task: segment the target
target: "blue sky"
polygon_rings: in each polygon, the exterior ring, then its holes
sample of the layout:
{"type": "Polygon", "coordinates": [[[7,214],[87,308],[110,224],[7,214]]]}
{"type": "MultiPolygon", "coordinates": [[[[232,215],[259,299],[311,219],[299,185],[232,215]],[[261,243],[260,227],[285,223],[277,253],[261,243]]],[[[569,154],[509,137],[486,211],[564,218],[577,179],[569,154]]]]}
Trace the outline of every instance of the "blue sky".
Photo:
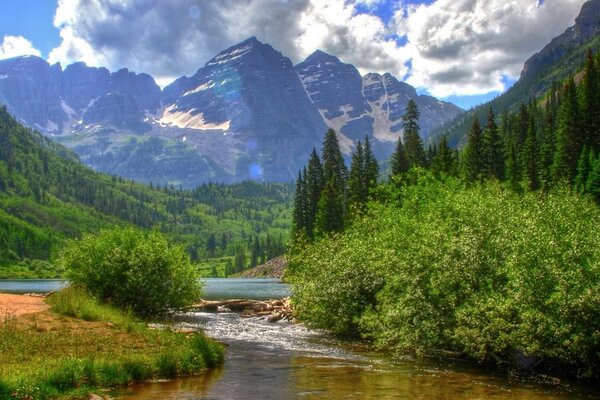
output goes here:
{"type": "Polygon", "coordinates": [[[0,12],[0,59],[26,52],[37,54],[51,62],[69,63],[79,61],[113,70],[124,67],[140,72],[150,72],[163,85],[184,74],[191,74],[219,51],[250,36],[271,44],[297,63],[314,51],[320,49],[358,67],[361,72],[389,72],[416,87],[418,91],[451,101],[464,108],[483,103],[505,91],[518,77],[524,61],[572,24],[584,0],[556,0],[545,2],[534,0],[432,0],[427,1],[383,0],[224,0],[133,1],[111,0],[3,0],[0,12]]]}

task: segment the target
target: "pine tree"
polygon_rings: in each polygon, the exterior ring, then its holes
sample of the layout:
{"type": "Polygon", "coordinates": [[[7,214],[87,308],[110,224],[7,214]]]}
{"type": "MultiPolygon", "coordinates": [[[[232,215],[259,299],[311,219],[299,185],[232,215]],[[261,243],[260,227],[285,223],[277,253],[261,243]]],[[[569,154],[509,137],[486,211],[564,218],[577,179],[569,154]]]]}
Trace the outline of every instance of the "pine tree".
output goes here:
{"type": "Polygon", "coordinates": [[[516,147],[515,141],[514,139],[509,142],[507,151],[506,166],[506,174],[510,187],[514,190],[520,190],[520,184],[521,176],[516,147]]]}
{"type": "Polygon", "coordinates": [[[454,175],[454,157],[453,153],[448,144],[447,135],[443,135],[441,139],[439,144],[437,153],[433,160],[432,167],[434,173],[438,175],[442,174],[451,176],[454,175]]]}
{"type": "Polygon", "coordinates": [[[420,114],[416,103],[411,98],[407,105],[406,111],[402,118],[402,122],[405,152],[406,159],[408,163],[409,169],[413,167],[424,167],[426,164],[426,155],[424,150],[422,141],[419,134],[420,128],[418,123],[420,114]]]}
{"type": "Polygon", "coordinates": [[[467,142],[464,150],[462,156],[464,175],[467,182],[474,182],[477,180],[481,179],[483,170],[483,141],[480,124],[478,118],[474,116],[472,125],[467,137],[467,142]]]}
{"type": "Polygon", "coordinates": [[[591,152],[592,156],[590,158],[592,159],[590,171],[586,184],[586,190],[600,205],[600,155],[594,158],[593,156],[593,152],[591,152]]]}
{"type": "Polygon", "coordinates": [[[294,237],[298,237],[300,235],[305,234],[307,229],[306,222],[306,213],[307,209],[306,205],[307,201],[307,194],[305,181],[303,176],[299,170],[298,178],[296,184],[294,199],[293,216],[292,225],[292,229],[294,237]]]}
{"type": "Polygon", "coordinates": [[[556,181],[565,180],[572,183],[576,173],[577,162],[582,148],[578,136],[580,129],[579,103],[575,83],[572,76],[564,87],[564,98],[559,110],[558,123],[558,131],[556,139],[556,148],[553,166],[553,174],[556,181]]]}
{"type": "Polygon", "coordinates": [[[323,168],[323,175],[326,188],[330,183],[336,188],[333,192],[330,190],[329,192],[323,191],[320,201],[321,202],[323,195],[327,195],[335,192],[335,196],[326,200],[325,203],[329,204],[330,202],[335,201],[339,202],[335,208],[341,210],[343,219],[346,213],[347,195],[347,189],[348,171],[341,153],[337,136],[334,130],[329,129],[325,136],[322,152],[323,168]]]}
{"type": "Polygon", "coordinates": [[[308,163],[305,186],[306,190],[306,209],[305,214],[306,228],[306,232],[309,239],[314,238],[314,229],[319,201],[324,185],[323,169],[318,155],[315,149],[313,149],[308,163]]]}
{"type": "Polygon", "coordinates": [[[554,125],[553,110],[549,99],[547,105],[545,112],[545,121],[541,143],[540,156],[540,171],[541,183],[544,190],[548,190],[552,185],[553,181],[552,166],[554,158],[555,145],[554,134],[554,125]]]}
{"type": "Polygon", "coordinates": [[[581,193],[585,192],[586,188],[587,180],[590,173],[590,153],[585,145],[578,160],[577,169],[577,173],[574,184],[577,191],[581,193]]]}
{"type": "Polygon", "coordinates": [[[364,151],[365,173],[365,188],[367,197],[371,190],[376,187],[379,175],[379,165],[371,149],[370,139],[367,134],[365,137],[364,151]]]}
{"type": "Polygon", "coordinates": [[[589,50],[586,58],[586,62],[584,70],[583,91],[582,118],[582,144],[588,148],[596,151],[600,151],[600,91],[599,72],[597,69],[596,61],[593,56],[591,50],[589,50]]]}
{"type": "Polygon", "coordinates": [[[403,143],[401,138],[399,137],[395,150],[392,156],[390,164],[391,164],[391,175],[394,176],[400,175],[406,173],[410,168],[406,155],[403,143]]]}
{"type": "Polygon", "coordinates": [[[498,180],[504,180],[504,172],[505,158],[503,148],[503,144],[495,120],[495,116],[491,107],[490,106],[488,113],[488,118],[483,139],[483,146],[484,162],[483,167],[485,172],[488,177],[492,177],[498,180]]]}
{"type": "Polygon", "coordinates": [[[336,132],[332,129],[329,129],[326,133],[323,145],[322,154],[323,168],[324,182],[331,181],[340,189],[344,189],[347,182],[348,172],[347,168],[340,150],[339,143],[336,132]]]}
{"type": "Polygon", "coordinates": [[[319,203],[315,227],[315,237],[323,236],[328,233],[342,231],[344,226],[344,211],[342,206],[343,202],[342,199],[343,193],[340,192],[338,186],[331,180],[327,181],[321,197],[319,203]]]}
{"type": "Polygon", "coordinates": [[[363,204],[366,202],[365,189],[366,191],[365,183],[366,185],[365,176],[365,164],[363,148],[361,141],[357,141],[356,149],[352,155],[351,166],[348,185],[349,187],[349,204],[355,206],[363,204]]]}
{"type": "Polygon", "coordinates": [[[527,135],[525,140],[521,157],[523,168],[527,182],[528,189],[533,191],[540,188],[539,171],[539,150],[537,138],[537,133],[532,112],[527,135]]]}

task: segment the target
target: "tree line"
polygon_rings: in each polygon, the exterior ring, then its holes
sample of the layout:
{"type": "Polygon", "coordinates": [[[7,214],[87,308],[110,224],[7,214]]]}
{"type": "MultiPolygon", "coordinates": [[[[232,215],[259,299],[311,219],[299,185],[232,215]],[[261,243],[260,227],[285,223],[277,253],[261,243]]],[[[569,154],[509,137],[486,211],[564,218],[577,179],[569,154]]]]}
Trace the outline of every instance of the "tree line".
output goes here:
{"type": "MultiPolygon", "coordinates": [[[[547,191],[556,186],[565,185],[600,202],[600,60],[589,51],[582,72],[560,85],[554,84],[546,96],[540,101],[522,104],[517,112],[504,112],[499,119],[490,107],[484,126],[474,115],[463,149],[451,149],[446,135],[442,136],[438,144],[429,146],[426,151],[420,135],[418,107],[413,100],[409,101],[402,119],[403,137],[399,138],[390,162],[390,179],[400,183],[411,169],[417,167],[431,170],[436,176],[448,176],[462,178],[468,185],[492,179],[506,183],[513,189],[519,191],[547,191]]],[[[377,185],[378,165],[371,152],[368,136],[363,144],[359,141],[352,155],[352,167],[348,174],[334,130],[328,130],[323,144],[322,161],[314,149],[311,155],[307,167],[299,173],[295,191],[293,222],[294,237],[305,236],[309,241],[326,233],[341,231],[350,217],[366,203],[370,191],[377,185]]]]}

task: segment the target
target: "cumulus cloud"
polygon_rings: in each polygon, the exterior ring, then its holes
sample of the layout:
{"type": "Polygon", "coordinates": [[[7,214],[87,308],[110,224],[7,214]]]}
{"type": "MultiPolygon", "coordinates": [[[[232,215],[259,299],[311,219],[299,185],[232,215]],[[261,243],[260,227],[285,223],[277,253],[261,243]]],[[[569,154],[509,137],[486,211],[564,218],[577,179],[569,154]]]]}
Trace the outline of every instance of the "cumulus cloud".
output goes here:
{"type": "Polygon", "coordinates": [[[363,72],[389,72],[401,78],[408,74],[410,83],[428,90],[439,97],[457,94],[479,94],[502,89],[502,76],[517,77],[525,60],[555,36],[571,25],[584,0],[549,0],[540,4],[539,0],[438,0],[430,4],[417,4],[413,1],[403,0],[187,0],[170,1],[138,0],[59,0],[55,23],[60,30],[62,44],[50,53],[49,61],[67,63],[78,61],[115,70],[124,67],[154,75],[162,85],[184,74],[189,75],[220,51],[251,36],[270,44],[297,63],[317,49],[336,55],[343,61],[356,65],[363,72]],[[380,9],[395,10],[394,18],[382,19],[377,15],[380,9]]]}
{"type": "Polygon", "coordinates": [[[317,49],[335,54],[343,60],[357,65],[363,71],[391,71],[396,73],[404,71],[402,49],[388,36],[389,30],[377,16],[356,13],[357,4],[375,6],[381,0],[360,0],[353,2],[341,0],[221,0],[217,2],[210,0],[180,0],[176,2],[159,2],[152,0],[59,0],[55,21],[63,41],[60,46],[51,51],[48,61],[65,63],[83,61],[90,65],[105,66],[114,69],[125,67],[138,71],[151,73],[163,82],[182,75],[192,73],[217,53],[227,47],[252,36],[269,43],[297,63],[317,49]]]}
{"type": "Polygon", "coordinates": [[[34,55],[39,57],[41,54],[40,50],[35,49],[30,41],[23,37],[19,36],[4,36],[3,41],[0,45],[0,59],[5,59],[19,56],[28,55],[34,55]]]}
{"type": "Polygon", "coordinates": [[[558,0],[542,2],[538,0],[439,0],[429,5],[409,5],[396,12],[395,20],[397,33],[408,38],[407,49],[412,60],[412,69],[408,82],[418,87],[427,88],[433,95],[441,97],[452,95],[472,95],[504,90],[502,76],[518,77],[525,60],[538,51],[553,38],[573,24],[584,0],[558,0]]]}

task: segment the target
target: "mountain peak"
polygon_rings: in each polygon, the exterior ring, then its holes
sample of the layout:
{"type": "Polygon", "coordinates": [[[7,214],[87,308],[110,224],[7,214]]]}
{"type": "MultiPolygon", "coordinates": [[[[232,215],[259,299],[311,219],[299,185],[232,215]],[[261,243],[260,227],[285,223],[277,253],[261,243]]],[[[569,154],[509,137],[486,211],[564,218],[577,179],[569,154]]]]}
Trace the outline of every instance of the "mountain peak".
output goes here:
{"type": "Polygon", "coordinates": [[[337,58],[337,57],[330,54],[326,53],[321,50],[317,50],[308,56],[304,62],[314,63],[323,62],[328,62],[326,61],[338,63],[342,62],[337,58]]]}
{"type": "Polygon", "coordinates": [[[590,0],[583,4],[580,12],[575,21],[575,29],[579,35],[586,37],[590,37],[597,33],[600,29],[600,0],[590,0]]]}
{"type": "Polygon", "coordinates": [[[252,36],[237,44],[236,44],[221,52],[207,63],[207,65],[221,64],[228,61],[239,58],[248,53],[254,52],[258,50],[266,47],[270,48],[270,46],[261,42],[254,36],[252,36]]]}

